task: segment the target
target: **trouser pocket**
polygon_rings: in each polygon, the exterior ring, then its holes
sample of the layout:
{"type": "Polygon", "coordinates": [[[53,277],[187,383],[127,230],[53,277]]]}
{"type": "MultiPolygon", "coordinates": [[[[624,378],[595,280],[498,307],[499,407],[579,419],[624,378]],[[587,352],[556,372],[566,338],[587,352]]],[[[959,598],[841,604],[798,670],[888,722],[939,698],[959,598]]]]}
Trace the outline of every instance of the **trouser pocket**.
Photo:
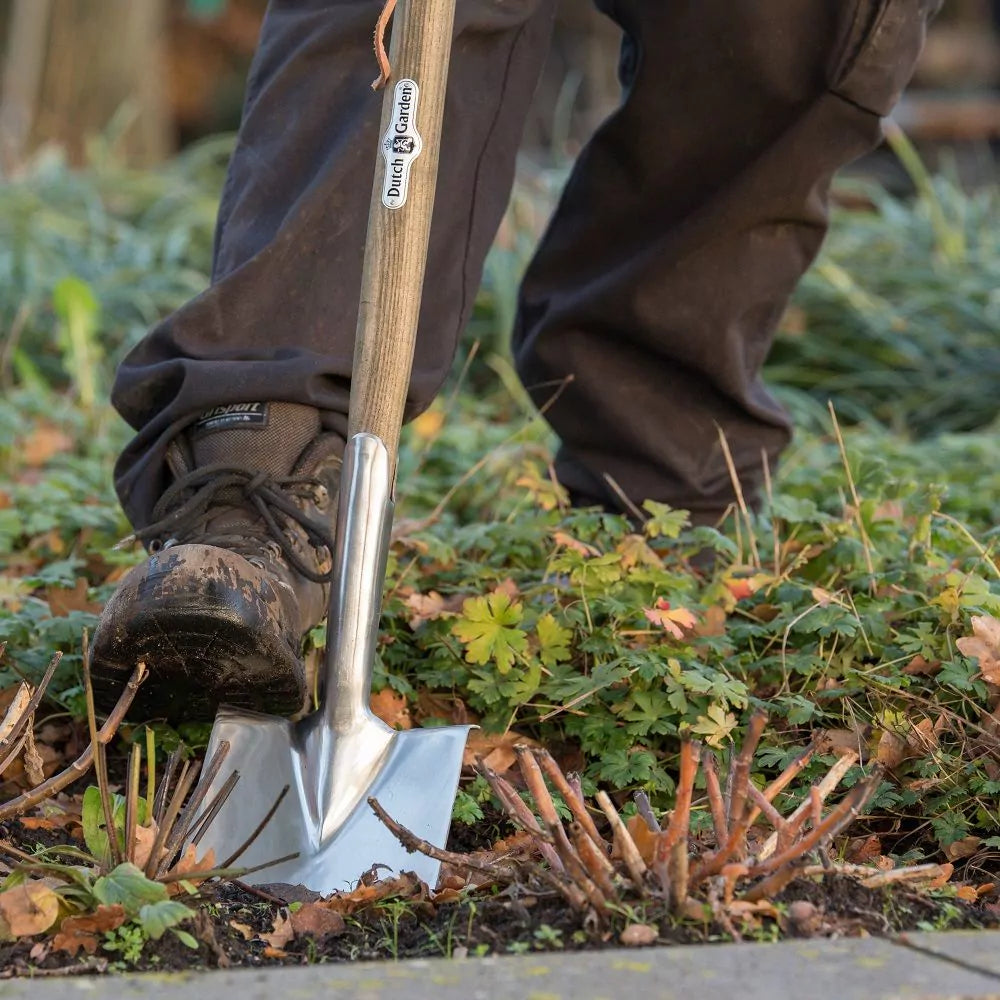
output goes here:
{"type": "Polygon", "coordinates": [[[859,106],[881,116],[889,115],[912,74],[925,39],[927,22],[940,7],[943,0],[857,0],[853,5],[846,5],[849,11],[841,43],[836,48],[830,76],[830,90],[859,106]]]}

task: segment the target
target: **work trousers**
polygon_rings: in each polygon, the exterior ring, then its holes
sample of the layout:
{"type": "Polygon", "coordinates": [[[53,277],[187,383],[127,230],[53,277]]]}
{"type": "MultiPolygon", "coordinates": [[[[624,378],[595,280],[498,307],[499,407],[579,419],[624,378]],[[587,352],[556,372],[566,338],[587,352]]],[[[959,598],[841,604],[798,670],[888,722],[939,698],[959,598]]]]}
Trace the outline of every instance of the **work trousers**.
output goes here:
{"type": "MultiPolygon", "coordinates": [[[[620,104],[583,147],[522,284],[511,344],[520,378],[539,405],[563,387],[544,414],[561,439],[556,474],[578,501],[619,505],[612,481],[635,503],[650,498],[691,509],[699,520],[717,516],[733,498],[719,433],[725,435],[744,488],[750,493],[791,435],[787,418],[761,382],[761,368],[790,295],[827,232],[830,181],[836,171],[880,142],[881,124],[909,80],[935,0],[595,0],[622,29],[620,104]]],[[[211,286],[160,324],[127,357],[117,372],[113,403],[137,432],[116,467],[116,486],[130,520],[143,527],[168,478],[163,456],[171,439],[210,406],[280,399],[316,406],[327,428],[345,433],[354,337],[381,101],[373,92],[372,31],[383,0],[271,0],[248,82],[243,119],[220,205],[211,286]]],[[[519,141],[550,39],[555,0],[458,0],[437,199],[407,416],[419,414],[440,390],[473,305],[484,261],[509,198],[519,141]]]]}

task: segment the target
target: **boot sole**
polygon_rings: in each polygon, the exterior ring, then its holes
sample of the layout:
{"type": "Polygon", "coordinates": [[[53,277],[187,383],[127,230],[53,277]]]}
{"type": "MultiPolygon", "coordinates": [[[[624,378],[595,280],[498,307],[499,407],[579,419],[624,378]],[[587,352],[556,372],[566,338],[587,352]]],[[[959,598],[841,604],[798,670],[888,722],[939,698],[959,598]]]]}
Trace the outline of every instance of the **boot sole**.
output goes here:
{"type": "Polygon", "coordinates": [[[131,720],[212,721],[220,705],[287,717],[302,711],[306,695],[304,670],[297,651],[275,629],[264,605],[252,589],[213,585],[197,587],[188,576],[168,563],[162,570],[149,566],[138,568],[128,586],[115,594],[102,616],[93,641],[92,674],[96,706],[110,712],[139,661],[147,666],[147,674],[127,714],[131,720]]]}

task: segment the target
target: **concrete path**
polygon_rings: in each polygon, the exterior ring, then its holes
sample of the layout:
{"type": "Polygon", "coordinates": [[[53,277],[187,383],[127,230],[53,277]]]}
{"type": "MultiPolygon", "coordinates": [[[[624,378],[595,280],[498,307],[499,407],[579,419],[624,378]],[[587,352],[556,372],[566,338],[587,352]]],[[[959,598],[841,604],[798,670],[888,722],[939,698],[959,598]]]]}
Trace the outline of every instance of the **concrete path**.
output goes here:
{"type": "Polygon", "coordinates": [[[140,1000],[193,1000],[204,997],[237,997],[241,1000],[295,1000],[338,996],[369,1000],[785,1000],[1000,1000],[1000,931],[907,935],[908,945],[873,939],[791,941],[779,944],[710,945],[477,959],[416,961],[106,978],[19,979],[0,983],[0,1000],[140,1000]]]}

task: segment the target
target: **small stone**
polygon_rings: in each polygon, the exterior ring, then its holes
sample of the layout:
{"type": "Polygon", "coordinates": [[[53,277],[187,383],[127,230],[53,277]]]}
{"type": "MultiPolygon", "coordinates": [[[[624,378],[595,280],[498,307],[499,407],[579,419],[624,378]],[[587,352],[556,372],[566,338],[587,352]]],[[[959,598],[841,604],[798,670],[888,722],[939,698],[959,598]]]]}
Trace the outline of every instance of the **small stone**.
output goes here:
{"type": "Polygon", "coordinates": [[[658,926],[643,924],[631,924],[623,930],[620,936],[620,943],[629,947],[639,947],[652,945],[657,941],[659,934],[658,926]]]}
{"type": "Polygon", "coordinates": [[[818,931],[821,921],[821,912],[817,906],[811,902],[804,900],[797,900],[789,905],[788,916],[793,931],[796,935],[805,937],[812,936],[818,931]]]}

